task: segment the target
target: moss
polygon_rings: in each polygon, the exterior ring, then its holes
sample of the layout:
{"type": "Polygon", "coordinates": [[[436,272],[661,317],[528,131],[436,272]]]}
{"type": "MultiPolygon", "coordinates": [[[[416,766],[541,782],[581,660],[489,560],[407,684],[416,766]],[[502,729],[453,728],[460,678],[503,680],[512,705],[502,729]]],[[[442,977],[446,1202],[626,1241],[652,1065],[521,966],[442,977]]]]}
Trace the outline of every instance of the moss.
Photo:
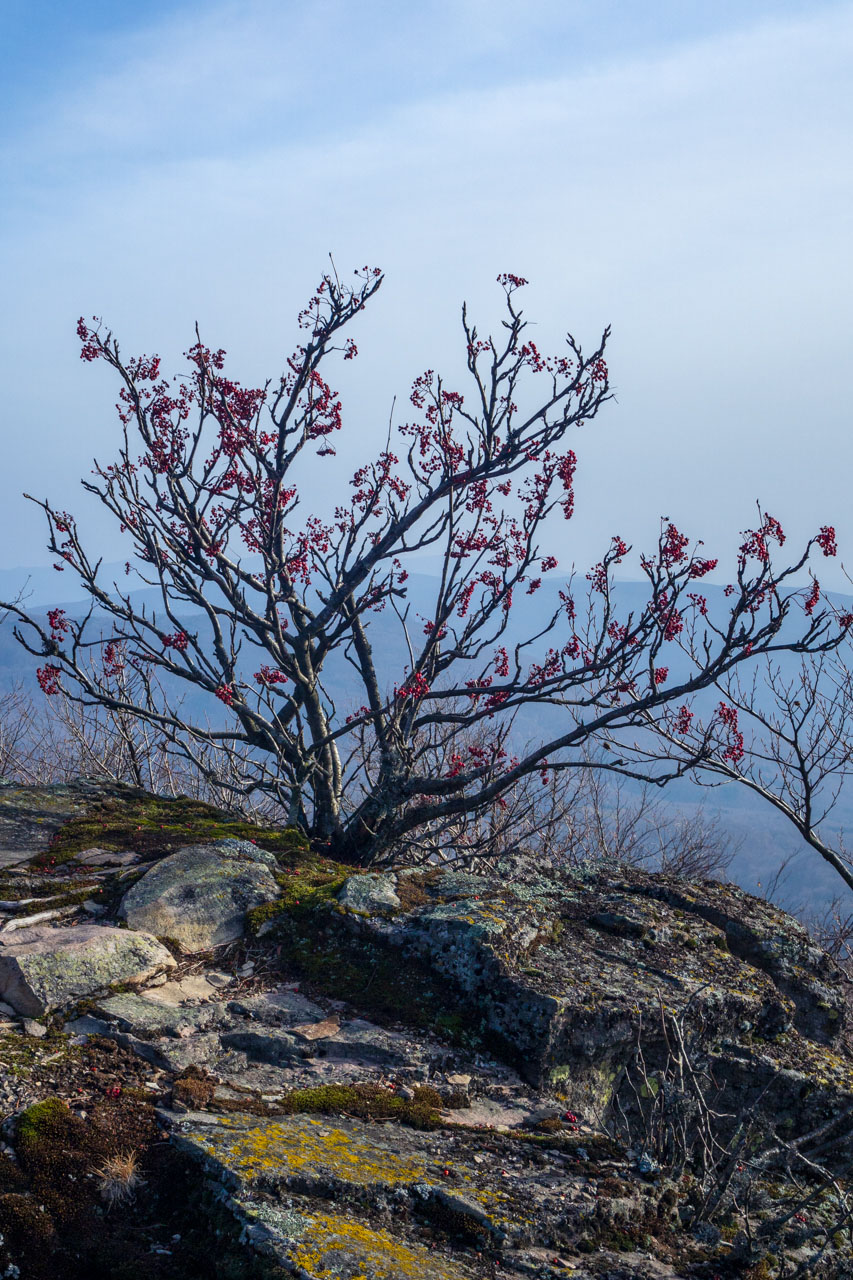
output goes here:
{"type": "Polygon", "coordinates": [[[752,1266],[745,1273],[745,1280],[772,1280],[774,1269],[767,1255],[752,1266]]]}
{"type": "Polygon", "coordinates": [[[19,1166],[5,1153],[0,1153],[0,1192],[8,1192],[19,1189],[25,1182],[25,1178],[19,1166]]]}
{"type": "Polygon", "coordinates": [[[18,1119],[17,1130],[17,1140],[19,1151],[25,1156],[30,1152],[35,1152],[42,1141],[60,1133],[64,1136],[72,1117],[66,1104],[57,1098],[47,1098],[24,1111],[18,1119]]]}
{"type": "Polygon", "coordinates": [[[344,1114],[370,1120],[393,1118],[419,1129],[437,1128],[441,1122],[437,1111],[443,1104],[437,1092],[427,1086],[416,1087],[412,1101],[398,1096],[379,1085],[365,1083],[349,1086],[328,1085],[294,1091],[276,1104],[276,1109],[285,1114],[303,1113],[344,1114]]]}
{"type": "Polygon", "coordinates": [[[114,794],[96,800],[86,812],[70,819],[53,836],[49,848],[31,861],[35,867],[49,867],[66,863],[88,848],[97,847],[112,851],[137,851],[144,855],[160,855],[191,844],[208,843],[226,838],[254,840],[259,846],[277,855],[281,862],[304,858],[311,851],[307,838],[295,828],[260,827],[210,805],[184,797],[157,796],[131,787],[122,787],[114,794]]]}
{"type": "Polygon", "coordinates": [[[173,1096],[174,1100],[194,1109],[201,1109],[209,1105],[213,1098],[215,1090],[215,1079],[195,1064],[191,1064],[175,1078],[173,1085],[173,1096]]]}
{"type": "Polygon", "coordinates": [[[631,1194],[633,1187],[618,1177],[610,1176],[599,1181],[597,1185],[598,1195],[604,1198],[619,1198],[631,1194]]]}
{"type": "Polygon", "coordinates": [[[398,877],[395,891],[400,902],[402,911],[410,912],[432,901],[428,890],[439,880],[441,873],[440,867],[419,873],[403,875],[398,877]]]}
{"type": "Polygon", "coordinates": [[[325,859],[317,858],[304,850],[300,855],[282,860],[282,871],[276,876],[281,892],[274,901],[263,904],[249,911],[246,918],[246,927],[250,936],[256,936],[262,925],[281,916],[298,914],[304,921],[314,909],[335,899],[347,878],[352,874],[352,869],[325,859]]]}
{"type": "Polygon", "coordinates": [[[0,1058],[3,1074],[20,1079],[27,1079],[31,1077],[33,1068],[39,1064],[45,1044],[44,1038],[36,1040],[16,1034],[0,1035],[0,1058]]]}
{"type": "MultiPolygon", "coordinates": [[[[227,1101],[217,1099],[217,1110],[272,1116],[301,1114],[344,1115],[370,1121],[392,1119],[416,1129],[431,1130],[443,1124],[439,1112],[444,1105],[440,1094],[429,1086],[416,1086],[413,1099],[407,1099],[380,1085],[365,1083],[352,1085],[327,1085],[294,1090],[270,1104],[244,1098],[227,1101]]],[[[200,1074],[198,1068],[191,1068],[175,1081],[175,1096],[189,1105],[205,1106],[213,1097],[212,1086],[209,1097],[203,1097],[203,1083],[198,1077],[187,1077],[190,1071],[200,1074]]]]}
{"type": "Polygon", "coordinates": [[[29,1195],[21,1193],[9,1193],[0,1196],[0,1231],[7,1240],[13,1251],[38,1243],[41,1247],[54,1233],[54,1225],[51,1216],[29,1195]]]}
{"type": "Polygon", "coordinates": [[[548,1150],[556,1150],[569,1154],[575,1154],[579,1149],[586,1153],[585,1159],[588,1165],[586,1172],[591,1174],[595,1172],[594,1166],[600,1161],[608,1161],[625,1158],[625,1147],[603,1134],[593,1133],[573,1133],[566,1129],[561,1132],[541,1132],[537,1126],[537,1130],[512,1130],[501,1135],[502,1140],[510,1144],[528,1144],[548,1150]]]}

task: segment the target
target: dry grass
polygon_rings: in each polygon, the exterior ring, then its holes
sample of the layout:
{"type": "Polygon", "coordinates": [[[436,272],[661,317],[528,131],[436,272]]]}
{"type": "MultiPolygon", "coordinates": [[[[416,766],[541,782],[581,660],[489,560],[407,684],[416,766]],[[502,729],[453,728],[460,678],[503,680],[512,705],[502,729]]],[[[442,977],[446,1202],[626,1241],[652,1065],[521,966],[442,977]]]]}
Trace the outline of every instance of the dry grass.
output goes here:
{"type": "Polygon", "coordinates": [[[132,1151],[108,1157],[97,1171],[99,1182],[99,1193],[107,1208],[112,1209],[128,1202],[144,1184],[144,1179],[138,1169],[138,1158],[135,1152],[132,1151]]]}

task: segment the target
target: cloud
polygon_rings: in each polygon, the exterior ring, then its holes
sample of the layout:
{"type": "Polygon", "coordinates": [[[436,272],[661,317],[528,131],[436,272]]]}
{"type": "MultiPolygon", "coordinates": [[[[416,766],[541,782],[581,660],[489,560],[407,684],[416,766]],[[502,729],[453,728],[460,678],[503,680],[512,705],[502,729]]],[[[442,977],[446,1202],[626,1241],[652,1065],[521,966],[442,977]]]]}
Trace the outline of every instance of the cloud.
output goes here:
{"type": "Polygon", "coordinates": [[[848,5],[636,53],[589,37],[588,6],[540,4],[524,32],[508,5],[433,3],[407,22],[398,5],[373,5],[369,31],[358,30],[358,7],[329,1],[311,6],[225,6],[208,22],[191,11],[109,50],[107,64],[7,146],[25,176],[12,198],[4,268],[16,301],[1,323],[5,427],[14,440],[0,498],[7,563],[32,558],[35,526],[22,517],[17,492],[25,485],[60,496],[94,453],[111,449],[111,387],[74,359],[73,322],[81,309],[105,315],[130,349],[185,350],[196,317],[212,341],[227,346],[247,381],[273,373],[294,336],[293,316],[332,248],[341,267],[379,261],[390,277],[360,336],[361,359],[344,373],[353,439],[341,454],[350,463],[386,429],[393,393],[404,403],[408,380],[423,367],[458,363],[458,304],[468,296],[477,314],[496,321],[495,273],[510,268],[532,278],[527,305],[545,345],[555,345],[568,325],[590,342],[611,321],[618,402],[578,444],[582,464],[577,540],[566,552],[590,561],[613,531],[648,540],[664,512],[712,541],[749,522],[756,495],[801,533],[835,515],[843,537],[849,440],[844,373],[850,318],[847,224],[853,183],[842,160],[848,141],[853,9],[848,5]],[[574,21],[583,55],[561,58],[542,46],[551,29],[565,36],[574,21]]]}

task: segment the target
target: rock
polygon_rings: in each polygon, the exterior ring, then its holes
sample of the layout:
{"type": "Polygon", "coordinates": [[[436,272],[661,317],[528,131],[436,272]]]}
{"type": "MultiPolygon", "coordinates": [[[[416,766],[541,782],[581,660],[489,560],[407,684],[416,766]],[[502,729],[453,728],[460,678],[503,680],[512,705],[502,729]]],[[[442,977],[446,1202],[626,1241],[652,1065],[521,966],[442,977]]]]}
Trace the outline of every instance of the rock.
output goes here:
{"type": "Polygon", "coordinates": [[[95,847],[84,851],[76,855],[73,862],[90,867],[130,867],[136,865],[140,860],[140,854],[131,850],[117,851],[105,850],[95,847]]]}
{"type": "Polygon", "coordinates": [[[228,1017],[222,1006],[206,1004],[193,1008],[184,1008],[138,995],[120,994],[98,1001],[95,1007],[96,1014],[118,1025],[120,1029],[146,1041],[156,1040],[160,1037],[185,1038],[196,1033],[224,1023],[228,1017]]]}
{"type": "Polygon", "coordinates": [[[44,1024],[31,1018],[24,1018],[22,1021],[22,1027],[24,1034],[31,1037],[38,1038],[44,1038],[47,1034],[47,1029],[44,1024]]]}
{"type": "Polygon", "coordinates": [[[48,851],[51,839],[66,822],[86,809],[93,790],[87,783],[56,784],[41,786],[20,786],[14,783],[0,784],[0,866],[10,866],[27,861],[36,854],[48,851]]]}
{"type": "MultiPolygon", "coordinates": [[[[228,1266],[319,1280],[359,1276],[380,1279],[480,1280],[486,1273],[530,1280],[666,1280],[746,1267],[743,1215],[697,1228],[678,1179],[640,1121],[626,1077],[641,1036],[650,1089],[632,1094],[639,1111],[666,1059],[660,1012],[684,1015],[691,1062],[713,1084],[714,1136],[726,1145],[725,1117],[752,1106],[763,1141],[800,1141],[850,1195],[853,1097],[849,1012],[839,971],[793,920],[730,886],[694,883],[610,866],[560,873],[515,853],[485,875],[428,867],[354,875],[305,852],[294,864],[263,939],[235,960],[255,990],[245,995],[233,976],[192,964],[193,974],[154,973],[137,992],[93,991],[84,1016],[65,1026],[81,1049],[61,1059],[52,1040],[8,1038],[5,1054],[44,1063],[35,1085],[49,1085],[91,1124],[106,1079],[86,1076],[88,1054],[145,1078],[161,1123],[197,1170],[210,1232],[234,1243],[228,1266]],[[104,1036],[158,1069],[158,1085],[142,1064],[100,1042],[104,1036]],[[274,972],[292,980],[262,992],[274,972]]],[[[275,858],[238,843],[197,847],[167,858],[142,879],[171,921],[156,928],[174,938],[182,922],[198,928],[198,893],[209,897],[247,868],[277,881],[275,858]],[[171,895],[189,889],[189,912],[171,895]]],[[[751,1225],[758,1240],[764,1220],[792,1190],[780,1166],[757,1178],[751,1225]]],[[[15,873],[16,890],[41,895],[67,889],[77,870],[15,873]]],[[[792,1227],[777,1249],[780,1269],[805,1269],[812,1249],[792,1227]]],[[[830,1239],[818,1274],[853,1280],[847,1235],[840,1247],[830,1239]]],[[[103,872],[107,901],[135,868],[118,865],[103,872]]],[[[104,929],[89,923],[45,930],[54,942],[104,929]]],[[[171,852],[145,818],[145,856],[171,852]]],[[[241,929],[247,904],[231,900],[219,914],[241,929]]],[[[4,1115],[20,1110],[0,1075],[4,1115]]],[[[2,959],[26,934],[0,937],[2,959]]],[[[114,1215],[104,1215],[105,1240],[113,1240],[114,1215]]],[[[164,1191],[151,1161],[152,1193],[164,1191]]],[[[57,1244],[46,1240],[48,1267],[57,1244]]]]}
{"type": "MultiPolygon", "coordinates": [[[[666,1058],[667,1044],[661,1032],[660,1009],[686,1016],[688,1027],[712,1058],[727,1102],[735,1112],[744,1101],[743,1088],[770,1115],[781,1106],[794,1135],[853,1105],[853,1060],[841,1053],[848,1015],[844,984],[837,966],[790,916],[734,887],[711,882],[691,886],[674,877],[623,869],[547,874],[525,866],[520,874],[498,864],[490,877],[436,869],[383,875],[378,910],[370,915],[377,876],[351,877],[340,893],[335,909],[318,908],[325,929],[337,927],[342,950],[348,947],[339,925],[348,920],[356,954],[363,954],[364,938],[400,954],[400,1009],[405,1010],[413,977],[406,974],[407,957],[433,974],[499,1043],[535,1089],[561,1088],[570,1109],[605,1114],[635,1052],[642,1026],[647,1066],[653,1068],[666,1058]],[[815,1086],[802,1095],[792,1076],[808,1060],[815,1086]],[[392,910],[389,904],[404,876],[408,907],[392,910]],[[761,1088],[774,1081],[761,1102],[761,1088]]],[[[853,1135],[848,1134],[836,1152],[853,1151],[853,1135]]]]}
{"type": "Polygon", "coordinates": [[[205,980],[208,984],[216,989],[221,989],[232,984],[234,980],[232,976],[226,973],[214,970],[206,970],[204,976],[205,980]]]}
{"type": "Polygon", "coordinates": [[[356,915],[370,916],[397,911],[401,908],[401,901],[396,892],[396,882],[393,876],[374,873],[370,873],[349,878],[344,885],[339,896],[339,901],[344,908],[356,915]]]}
{"type": "Polygon", "coordinates": [[[293,1033],[301,1039],[307,1041],[312,1041],[329,1038],[338,1034],[340,1030],[340,1020],[336,1015],[315,1023],[298,1025],[292,1028],[293,1033]]]}
{"type": "Polygon", "coordinates": [[[146,931],[174,941],[187,953],[205,951],[243,936],[247,911],[279,897],[279,889],[273,873],[277,866],[275,856],[246,841],[228,839],[209,845],[190,846],[161,860],[142,876],[122,899],[119,912],[131,928],[146,931]]]}
{"type": "Polygon", "coordinates": [[[229,1001],[227,1007],[230,1013],[268,1025],[292,1027],[299,1023],[322,1020],[325,1016],[324,1011],[320,1006],[297,991],[283,987],[255,995],[229,1001]]]}
{"type": "Polygon", "coordinates": [[[143,993],[148,1000],[169,1005],[179,1006],[189,1002],[206,1002],[212,1000],[220,988],[220,984],[211,982],[208,974],[190,974],[177,981],[160,982],[150,987],[146,987],[143,993]]]}
{"type": "Polygon", "coordinates": [[[148,934],[94,924],[82,924],[75,927],[60,928],[39,927],[17,933],[7,941],[0,934],[0,997],[25,1017],[41,1017],[46,1013],[67,1008],[80,1000],[104,992],[113,983],[141,983],[157,972],[176,967],[173,957],[157,940],[148,934]]]}
{"type": "MultiPolygon", "coordinates": [[[[217,1117],[192,1113],[174,1120],[173,1142],[214,1180],[231,1190],[228,1206],[245,1223],[248,1241],[291,1273],[318,1280],[326,1276],[428,1277],[432,1280],[470,1280],[483,1274],[476,1251],[486,1250],[500,1259],[500,1274],[552,1275],[523,1265],[539,1251],[552,1260],[556,1249],[566,1247],[583,1232],[590,1211],[584,1175],[562,1172],[556,1179],[545,1172],[536,1152],[494,1139],[484,1148],[480,1136],[455,1129],[433,1132],[367,1124],[353,1119],[295,1115],[278,1122],[238,1115],[217,1117]],[[473,1249],[452,1248],[453,1224],[470,1239],[473,1249]],[[382,1225],[393,1205],[393,1227],[382,1225]]],[[[626,1187],[627,1198],[637,1217],[643,1205],[640,1183],[626,1187]]]]}

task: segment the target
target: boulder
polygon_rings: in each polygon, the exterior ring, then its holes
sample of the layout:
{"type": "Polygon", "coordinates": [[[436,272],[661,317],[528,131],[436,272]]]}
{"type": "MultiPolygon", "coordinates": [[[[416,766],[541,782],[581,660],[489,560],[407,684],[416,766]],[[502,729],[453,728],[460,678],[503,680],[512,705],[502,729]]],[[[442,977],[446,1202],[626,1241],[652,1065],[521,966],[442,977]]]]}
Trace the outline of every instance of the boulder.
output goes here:
{"type": "Polygon", "coordinates": [[[116,983],[142,983],[158,973],[175,967],[175,961],[167,949],[149,934],[92,924],[66,928],[36,927],[15,932],[7,942],[0,933],[0,998],[23,1016],[37,1018],[54,1011],[70,1007],[80,1000],[102,993],[116,983]]]}
{"type": "Polygon", "coordinates": [[[187,953],[201,952],[242,937],[247,911],[279,897],[280,890],[274,874],[277,864],[274,855],[245,840],[226,839],[213,844],[190,846],[161,860],[141,877],[124,896],[118,912],[131,928],[146,931],[171,940],[187,953]]]}
{"type": "MultiPolygon", "coordinates": [[[[673,877],[622,868],[546,874],[537,869],[497,866],[490,876],[436,869],[387,875],[383,903],[370,910],[375,877],[353,877],[339,894],[334,920],[347,924],[360,951],[368,940],[381,949],[399,952],[401,1009],[419,971],[431,972],[453,991],[460,1005],[536,1089],[560,1089],[571,1107],[605,1114],[643,1036],[646,1063],[657,1070],[669,1052],[661,1015],[682,1016],[701,1053],[713,1062],[724,1101],[736,1109],[739,1097],[788,1118],[793,1133],[802,1133],[853,1106],[853,1062],[845,1045],[849,1014],[842,975],[833,960],[816,946],[803,927],[780,910],[731,886],[709,881],[692,885],[673,877]],[[805,1062],[814,1082],[806,1098],[801,1089],[805,1062]],[[394,913],[387,901],[396,892],[407,904],[394,913]]],[[[853,1136],[840,1143],[846,1153],[853,1154],[853,1136]]]]}

